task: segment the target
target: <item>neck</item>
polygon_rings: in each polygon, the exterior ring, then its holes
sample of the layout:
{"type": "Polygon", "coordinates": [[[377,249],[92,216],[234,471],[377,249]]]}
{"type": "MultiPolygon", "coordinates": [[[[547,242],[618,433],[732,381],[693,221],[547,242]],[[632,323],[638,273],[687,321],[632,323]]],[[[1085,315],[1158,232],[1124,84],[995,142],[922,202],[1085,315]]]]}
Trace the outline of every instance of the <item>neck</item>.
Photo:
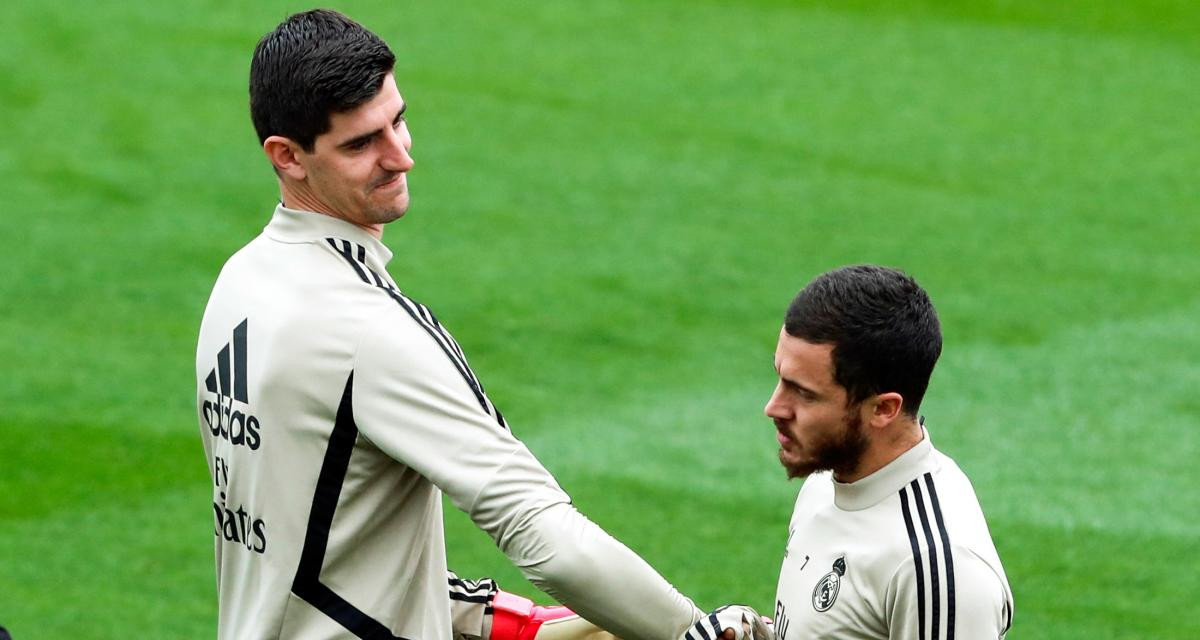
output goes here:
{"type": "Polygon", "coordinates": [[[383,224],[362,224],[339,213],[320,199],[304,183],[296,184],[281,179],[279,182],[281,201],[286,208],[317,213],[348,222],[365,230],[377,239],[382,240],[383,224]]]}
{"type": "Polygon", "coordinates": [[[834,479],[841,483],[853,483],[870,475],[886,466],[921,442],[924,438],[923,428],[915,418],[901,414],[894,421],[872,436],[866,450],[860,458],[857,466],[850,472],[833,472],[834,479]]]}

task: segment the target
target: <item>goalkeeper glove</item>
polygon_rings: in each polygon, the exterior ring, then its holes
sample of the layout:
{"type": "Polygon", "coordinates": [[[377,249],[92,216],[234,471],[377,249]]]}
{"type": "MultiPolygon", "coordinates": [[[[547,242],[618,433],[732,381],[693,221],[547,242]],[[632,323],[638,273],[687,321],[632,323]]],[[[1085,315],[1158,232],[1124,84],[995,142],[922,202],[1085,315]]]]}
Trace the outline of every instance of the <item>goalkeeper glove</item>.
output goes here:
{"type": "Polygon", "coordinates": [[[723,636],[725,630],[733,630],[735,640],[773,640],[773,633],[761,617],[752,608],[742,605],[729,605],[719,608],[702,618],[686,631],[680,640],[717,640],[723,636]]]}
{"type": "Polygon", "coordinates": [[[536,606],[531,600],[498,590],[493,601],[493,616],[489,640],[615,640],[615,637],[583,619],[565,606],[536,606]]]}

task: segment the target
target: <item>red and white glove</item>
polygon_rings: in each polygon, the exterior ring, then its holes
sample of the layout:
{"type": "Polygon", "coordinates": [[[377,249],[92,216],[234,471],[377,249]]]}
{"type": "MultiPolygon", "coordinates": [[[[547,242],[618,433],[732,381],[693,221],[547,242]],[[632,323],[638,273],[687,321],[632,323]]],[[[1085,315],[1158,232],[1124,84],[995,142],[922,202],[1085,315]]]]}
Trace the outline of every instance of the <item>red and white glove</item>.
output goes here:
{"type": "Polygon", "coordinates": [[[493,603],[493,614],[489,640],[615,640],[615,637],[583,619],[565,606],[537,606],[529,599],[502,591],[497,591],[493,603]]]}

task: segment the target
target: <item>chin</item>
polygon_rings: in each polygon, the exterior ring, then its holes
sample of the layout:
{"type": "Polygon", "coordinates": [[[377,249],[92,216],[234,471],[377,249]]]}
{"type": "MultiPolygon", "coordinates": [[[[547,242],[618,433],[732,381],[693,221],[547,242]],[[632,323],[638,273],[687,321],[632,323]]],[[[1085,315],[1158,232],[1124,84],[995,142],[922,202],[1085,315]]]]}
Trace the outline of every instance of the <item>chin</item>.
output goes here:
{"type": "Polygon", "coordinates": [[[781,449],[778,456],[780,463],[783,467],[789,479],[802,478],[806,477],[820,469],[810,461],[798,461],[791,458],[787,452],[781,449]]]}
{"type": "Polygon", "coordinates": [[[378,224],[386,224],[399,219],[405,215],[408,207],[407,198],[401,203],[396,203],[389,206],[383,206],[376,208],[371,212],[371,216],[374,222],[378,224]]]}
{"type": "Polygon", "coordinates": [[[405,215],[409,207],[409,198],[406,192],[400,197],[396,198],[391,204],[387,211],[391,220],[399,219],[405,215]]]}

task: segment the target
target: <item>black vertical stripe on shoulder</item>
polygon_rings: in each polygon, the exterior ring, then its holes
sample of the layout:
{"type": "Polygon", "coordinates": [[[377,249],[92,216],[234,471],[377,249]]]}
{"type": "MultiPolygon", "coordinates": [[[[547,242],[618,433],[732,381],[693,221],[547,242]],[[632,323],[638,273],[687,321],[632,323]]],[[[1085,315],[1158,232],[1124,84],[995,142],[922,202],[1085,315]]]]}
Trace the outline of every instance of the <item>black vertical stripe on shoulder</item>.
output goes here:
{"type": "Polygon", "coordinates": [[[440,335],[443,347],[450,349],[447,355],[461,365],[460,369],[469,384],[477,391],[476,396],[482,407],[486,412],[494,416],[502,427],[509,428],[500,411],[488,397],[481,382],[470,367],[462,348],[440,322],[429,307],[409,298],[398,292],[393,292],[416,307],[422,318],[426,319],[425,327],[436,340],[440,335]]]}
{"type": "Polygon", "coordinates": [[[476,385],[480,385],[478,379],[471,370],[462,349],[436,317],[432,310],[419,302],[399,294],[416,309],[420,317],[418,321],[424,323],[427,328],[440,337],[452,354],[447,354],[462,364],[466,372],[470,374],[476,385]]]}
{"type": "MultiPolygon", "coordinates": [[[[373,280],[375,286],[384,291],[405,309],[413,318],[440,346],[473,388],[480,386],[477,378],[466,363],[465,356],[457,343],[445,330],[427,307],[405,296],[389,282],[373,270],[366,262],[366,251],[365,246],[341,240],[342,246],[341,253],[365,282],[370,285],[373,280]]],[[[336,248],[334,239],[327,240],[336,248]]]]}
{"type": "Polygon", "coordinates": [[[929,493],[935,521],[940,534],[946,569],[947,597],[947,640],[954,640],[955,634],[955,590],[953,556],[938,497],[931,473],[927,472],[924,477],[929,493]]]}
{"type": "Polygon", "coordinates": [[[337,240],[333,238],[326,238],[326,242],[336,251],[341,254],[363,282],[370,284],[369,280],[354,258],[348,241],[342,240],[340,246],[337,240]]]}
{"type": "Polygon", "coordinates": [[[461,349],[453,338],[436,319],[428,308],[398,291],[388,289],[389,293],[398,303],[402,305],[414,320],[427,331],[431,337],[441,345],[447,356],[458,366],[460,371],[474,387],[479,387],[479,381],[470,368],[461,349]]]}
{"type": "Polygon", "coordinates": [[[908,493],[906,489],[902,488],[899,493],[903,516],[906,526],[913,555],[917,587],[917,598],[919,633],[918,637],[922,640],[926,639],[926,612],[924,598],[924,576],[922,556],[916,531],[909,505],[908,493]]]}
{"type": "Polygon", "coordinates": [[[911,482],[918,516],[922,526],[927,545],[926,548],[929,556],[930,568],[931,598],[931,640],[940,640],[940,576],[937,552],[923,496],[917,478],[911,482]]]}
{"type": "Polygon", "coordinates": [[[387,291],[391,296],[434,341],[453,364],[470,389],[483,410],[488,413],[488,402],[477,379],[466,363],[455,356],[454,349],[449,346],[451,341],[446,334],[440,332],[424,320],[408,298],[395,291],[387,291]]]}
{"type": "Polygon", "coordinates": [[[327,243],[341,254],[365,283],[370,284],[383,291],[402,307],[406,312],[435,342],[451,362],[470,389],[484,412],[494,417],[501,428],[507,429],[508,425],[500,412],[487,397],[482,385],[471,369],[460,346],[438,320],[430,309],[406,296],[367,265],[365,247],[342,240],[338,241],[333,238],[326,238],[327,243]]]}
{"type": "Polygon", "coordinates": [[[480,382],[469,366],[458,343],[441,325],[427,308],[392,288],[384,289],[435,342],[455,367],[470,389],[484,412],[494,416],[502,428],[507,426],[487,397],[480,382]]]}
{"type": "Polygon", "coordinates": [[[387,627],[354,606],[320,581],[320,574],[337,505],[358,433],[352,409],[353,371],[348,377],[336,415],[314,493],[300,559],[292,587],[293,593],[332,619],[359,638],[371,640],[407,640],[391,633],[387,627]]]}
{"type": "Polygon", "coordinates": [[[367,267],[367,271],[370,275],[374,281],[376,287],[387,290],[391,291],[391,286],[385,281],[374,271],[368,268],[367,267]]]}

